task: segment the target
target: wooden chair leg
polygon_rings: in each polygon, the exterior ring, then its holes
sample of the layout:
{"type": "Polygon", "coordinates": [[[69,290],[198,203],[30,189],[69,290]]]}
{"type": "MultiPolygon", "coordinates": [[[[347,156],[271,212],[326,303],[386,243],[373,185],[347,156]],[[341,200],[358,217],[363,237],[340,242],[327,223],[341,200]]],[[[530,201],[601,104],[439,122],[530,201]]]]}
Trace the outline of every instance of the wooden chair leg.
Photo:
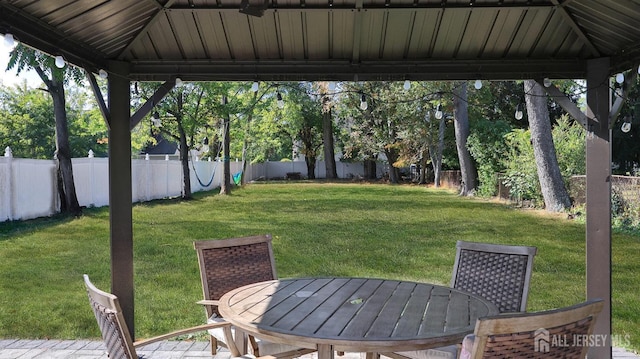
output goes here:
{"type": "Polygon", "coordinates": [[[211,353],[212,355],[216,355],[217,353],[218,340],[215,337],[211,336],[210,335],[211,353]]]}

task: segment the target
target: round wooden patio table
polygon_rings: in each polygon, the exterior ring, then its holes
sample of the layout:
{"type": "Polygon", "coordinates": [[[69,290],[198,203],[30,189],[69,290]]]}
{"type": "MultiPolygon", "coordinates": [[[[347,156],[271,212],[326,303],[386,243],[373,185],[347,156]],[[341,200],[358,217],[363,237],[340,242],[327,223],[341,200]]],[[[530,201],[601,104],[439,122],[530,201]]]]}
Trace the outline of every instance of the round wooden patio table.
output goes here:
{"type": "Polygon", "coordinates": [[[228,292],[220,299],[219,312],[231,324],[254,336],[270,341],[317,349],[319,359],[332,359],[335,351],[378,353],[426,349],[460,343],[465,335],[473,332],[477,318],[498,314],[497,307],[483,298],[452,288],[424,283],[406,281],[360,278],[302,278],[268,281],[247,285],[228,292]]]}

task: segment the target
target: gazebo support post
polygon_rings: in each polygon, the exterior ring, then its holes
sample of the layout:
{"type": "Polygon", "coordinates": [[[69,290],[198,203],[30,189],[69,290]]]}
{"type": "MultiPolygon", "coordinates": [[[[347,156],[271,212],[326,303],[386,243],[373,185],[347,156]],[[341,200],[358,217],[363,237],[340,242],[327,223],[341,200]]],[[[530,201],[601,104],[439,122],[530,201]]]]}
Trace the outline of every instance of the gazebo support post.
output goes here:
{"type": "Polygon", "coordinates": [[[605,344],[590,348],[588,358],[608,359],[612,358],[611,337],[611,221],[611,132],[609,124],[610,100],[610,89],[609,84],[610,58],[601,58],[587,61],[587,101],[586,178],[587,183],[586,188],[586,234],[587,298],[603,298],[604,306],[595,326],[594,334],[606,336],[605,344]]]}
{"type": "Polygon", "coordinates": [[[134,318],[133,254],[132,207],[132,176],[131,153],[130,110],[130,83],[128,78],[129,72],[127,63],[112,61],[109,65],[109,69],[112,74],[109,78],[108,93],[108,98],[110,114],[109,125],[109,199],[110,225],[111,263],[111,283],[112,293],[119,297],[125,321],[135,341],[134,318]]]}

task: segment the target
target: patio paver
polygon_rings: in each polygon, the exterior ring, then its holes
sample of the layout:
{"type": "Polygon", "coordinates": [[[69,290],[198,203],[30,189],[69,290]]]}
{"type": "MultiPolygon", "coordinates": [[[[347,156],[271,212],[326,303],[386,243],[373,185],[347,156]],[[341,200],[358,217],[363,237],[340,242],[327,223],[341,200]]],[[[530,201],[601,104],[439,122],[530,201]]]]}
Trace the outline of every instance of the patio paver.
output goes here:
{"type": "MultiPolygon", "coordinates": [[[[0,359],[53,359],[57,358],[74,359],[108,359],[102,342],[86,340],[34,340],[12,339],[0,339],[0,359]]],[[[215,356],[211,356],[209,342],[199,341],[192,342],[188,341],[166,341],[149,345],[138,351],[141,357],[151,359],[200,359],[204,358],[217,359],[230,359],[231,356],[227,349],[221,348],[215,356]]],[[[613,359],[640,359],[640,356],[620,348],[613,348],[613,359]]],[[[365,355],[358,353],[347,353],[339,359],[362,359],[365,355]]],[[[317,353],[301,356],[302,359],[317,359],[317,353]]]]}

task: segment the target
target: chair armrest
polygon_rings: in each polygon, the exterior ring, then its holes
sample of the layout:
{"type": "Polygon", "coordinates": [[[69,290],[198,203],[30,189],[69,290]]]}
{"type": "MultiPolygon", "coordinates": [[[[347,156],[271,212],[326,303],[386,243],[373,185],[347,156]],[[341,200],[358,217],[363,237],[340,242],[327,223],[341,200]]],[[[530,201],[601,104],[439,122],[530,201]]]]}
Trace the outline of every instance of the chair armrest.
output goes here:
{"type": "Polygon", "coordinates": [[[205,331],[211,329],[223,327],[225,334],[231,336],[231,327],[229,323],[225,322],[220,323],[216,323],[206,324],[188,328],[182,329],[161,335],[154,337],[137,341],[133,343],[133,346],[137,348],[143,346],[160,341],[186,334],[205,331]]]}
{"type": "Polygon", "coordinates": [[[217,306],[219,305],[219,301],[217,300],[201,300],[195,303],[198,304],[208,306],[217,306]]]}

